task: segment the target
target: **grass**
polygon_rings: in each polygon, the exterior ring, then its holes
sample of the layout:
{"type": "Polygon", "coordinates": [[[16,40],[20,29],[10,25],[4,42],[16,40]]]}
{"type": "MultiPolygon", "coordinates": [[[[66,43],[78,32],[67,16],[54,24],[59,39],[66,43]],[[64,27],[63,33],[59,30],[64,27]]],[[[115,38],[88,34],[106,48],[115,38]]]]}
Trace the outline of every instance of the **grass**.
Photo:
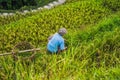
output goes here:
{"type": "Polygon", "coordinates": [[[95,26],[91,28],[89,28],[82,32],[81,31],[79,32],[77,31],[71,34],[72,33],[68,33],[68,35],[64,36],[71,42],[68,42],[68,45],[70,45],[67,51],[60,53],[62,54],[57,55],[53,54],[54,55],[46,54],[46,52],[41,52],[37,53],[36,57],[34,61],[24,61],[19,60],[15,62],[15,66],[14,63],[14,62],[11,56],[0,57],[0,61],[1,71],[0,78],[3,79],[7,80],[9,79],[13,80],[13,79],[16,74],[16,79],[19,80],[23,79],[24,80],[88,80],[119,80],[120,78],[120,58],[119,53],[120,39],[119,41],[120,33],[120,25],[119,20],[120,20],[119,16],[114,16],[116,17],[112,17],[101,22],[95,26]],[[112,51],[108,48],[113,45],[113,43],[115,48],[112,51]],[[77,39],[77,42],[74,42],[75,39],[77,39]],[[84,35],[85,33],[85,37],[80,35],[84,35]],[[14,76],[14,72],[15,70],[15,74],[14,76]],[[71,38],[69,37],[70,35],[71,37],[71,38]],[[110,41],[110,42],[107,41],[111,40],[110,41]],[[93,38],[88,38],[91,37],[93,38]]]}
{"type": "MultiPolygon", "coordinates": [[[[37,4],[33,6],[29,4],[30,5],[27,4],[18,8],[14,8],[16,7],[14,6],[13,5],[14,9],[10,6],[12,6],[11,3],[10,5],[8,0],[7,5],[8,9],[2,9],[4,8],[0,7],[0,13],[14,13],[20,11],[20,12],[26,10],[31,11],[29,10],[35,9],[39,7],[44,7],[42,6],[47,5],[52,2],[56,1],[58,0],[43,0],[45,1],[41,0],[34,1],[37,3],[37,4]],[[8,7],[8,5],[9,5],[9,6],[8,7]]],[[[22,5],[24,4],[19,4],[19,6],[22,5]]],[[[15,4],[18,5],[18,3],[15,4]]],[[[11,1],[10,0],[10,2],[11,2],[11,1]]],[[[28,0],[28,2],[29,2],[29,1],[28,0]]],[[[20,3],[21,3],[21,2],[20,1],[20,3]]],[[[17,7],[18,7],[18,6],[17,5],[17,7]]]]}
{"type": "MultiPolygon", "coordinates": [[[[118,12],[113,15],[111,15],[100,20],[94,25],[85,27],[84,29],[74,28],[69,28],[68,33],[64,38],[66,39],[66,45],[68,46],[68,50],[65,51],[60,54],[47,54],[45,50],[44,51],[45,45],[43,49],[35,55],[35,59],[31,60],[23,60],[19,59],[14,62],[14,60],[12,56],[4,56],[0,57],[0,80],[14,80],[12,79],[19,80],[119,80],[120,78],[120,54],[119,56],[120,50],[120,12],[118,12]]],[[[15,26],[14,29],[18,27],[19,27],[17,23],[22,24],[22,20],[21,18],[21,23],[19,23],[20,21],[9,24],[6,27],[7,30],[12,30],[13,28],[9,25],[15,26]]],[[[30,17],[25,19],[27,23],[28,22],[30,21],[26,19],[30,19],[31,22],[35,20],[39,19],[35,17],[30,17]]],[[[29,26],[26,24],[22,26],[29,26]]],[[[43,13],[47,15],[47,12],[43,13]]],[[[69,25],[66,22],[67,26],[69,25]]],[[[77,6],[72,6],[75,7],[77,6]]]]}
{"type": "Polygon", "coordinates": [[[14,16],[14,17],[3,18],[3,21],[0,22],[4,25],[2,26],[0,26],[0,34],[4,37],[0,37],[1,42],[0,43],[0,49],[3,51],[10,51],[14,46],[16,44],[22,41],[26,41],[31,43],[37,47],[47,42],[47,37],[51,34],[57,31],[60,27],[64,27],[68,29],[69,30],[75,30],[83,28],[84,27],[85,29],[87,25],[93,25],[97,24],[100,20],[109,15],[110,15],[109,10],[100,6],[98,3],[94,2],[95,3],[94,5],[92,1],[83,1],[83,3],[79,2],[71,3],[66,5],[60,6],[56,8],[51,10],[47,10],[43,12],[39,13],[35,14],[37,15],[30,16],[23,18],[24,16],[18,15],[18,17],[14,16]],[[18,18],[22,18],[19,20],[16,18],[18,18]],[[90,5],[93,4],[92,6],[90,5]],[[3,45],[5,46],[2,46],[3,45]]]}

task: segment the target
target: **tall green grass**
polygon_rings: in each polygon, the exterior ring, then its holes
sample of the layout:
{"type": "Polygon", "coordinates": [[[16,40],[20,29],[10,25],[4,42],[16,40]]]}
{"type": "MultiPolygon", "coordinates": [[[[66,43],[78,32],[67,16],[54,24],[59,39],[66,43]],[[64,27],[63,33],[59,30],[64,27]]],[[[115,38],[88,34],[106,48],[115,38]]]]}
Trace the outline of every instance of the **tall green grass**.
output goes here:
{"type": "MultiPolygon", "coordinates": [[[[80,29],[88,25],[93,25],[97,24],[100,20],[109,15],[110,15],[109,11],[108,9],[101,6],[96,2],[90,1],[83,1],[82,4],[79,0],[79,2],[76,2],[61,6],[54,9],[50,10],[40,13],[36,14],[36,15],[25,18],[23,18],[19,20],[14,22],[11,22],[12,21],[11,17],[10,19],[8,19],[8,24],[4,25],[5,26],[0,26],[0,41],[1,39],[0,46],[0,50],[3,51],[10,51],[14,46],[16,44],[22,41],[26,41],[31,43],[37,47],[38,47],[44,43],[44,45],[47,41],[47,37],[51,34],[52,34],[57,31],[60,27],[65,27],[65,28],[74,30],[76,29],[80,29]],[[9,20],[10,22],[10,24],[9,25],[9,20]]],[[[6,24],[6,20],[5,22],[4,19],[2,23],[4,24],[4,21],[6,24]]],[[[15,18],[17,18],[16,16],[15,18]]],[[[14,21],[14,19],[12,20],[14,21]]]]}
{"type": "Polygon", "coordinates": [[[34,61],[28,61],[22,60],[24,61],[19,60],[15,62],[15,66],[13,60],[10,56],[8,57],[0,57],[0,64],[1,68],[0,78],[2,79],[9,80],[13,80],[13,79],[15,76],[17,80],[49,80],[88,80],[119,80],[120,78],[120,54],[119,56],[120,50],[120,17],[119,15],[115,16],[117,15],[113,16],[100,22],[97,25],[87,29],[83,31],[76,30],[76,33],[75,31],[71,33],[69,32],[65,37],[67,40],[68,50],[57,55],[56,54],[50,55],[51,54],[46,54],[46,52],[40,52],[36,54],[36,57],[34,61]]]}
{"type": "Polygon", "coordinates": [[[119,12],[114,15],[112,15],[108,17],[105,17],[110,13],[106,12],[110,10],[107,9],[102,7],[99,8],[100,4],[96,3],[96,1],[93,5],[92,2],[83,1],[84,3],[77,3],[79,2],[67,4],[69,5],[62,6],[50,11],[46,11],[42,13],[35,16],[28,17],[1,27],[0,28],[0,37],[1,43],[0,41],[1,50],[6,51],[6,50],[10,51],[14,45],[15,44],[21,41],[27,40],[35,45],[40,47],[42,42],[44,48],[46,45],[45,41],[46,42],[48,35],[49,34],[50,34],[50,29],[54,29],[51,32],[55,32],[59,27],[60,25],[64,26],[68,29],[68,33],[65,37],[66,41],[66,45],[68,46],[68,50],[65,51],[60,54],[48,54],[46,51],[42,50],[35,55],[35,59],[33,61],[29,60],[23,60],[19,59],[15,61],[14,60],[12,56],[6,56],[0,57],[0,80],[14,80],[12,79],[19,80],[119,80],[120,78],[120,54],[119,56],[120,50],[120,16],[119,12]],[[90,15],[91,11],[95,11],[93,16],[90,15]],[[84,13],[86,14],[84,15],[90,18],[86,18],[81,14],[84,13]],[[83,23],[79,21],[84,21],[82,20],[87,20],[83,23]],[[95,6],[94,10],[91,8],[95,6]],[[84,23],[83,27],[80,26],[84,23]],[[91,7],[87,6],[89,5],[93,6],[91,7]],[[79,19],[82,17],[84,19],[79,19]],[[91,24],[95,24],[91,26],[90,27],[91,24]],[[77,13],[81,13],[79,14],[77,15],[77,13]],[[62,22],[64,19],[64,23],[62,22]],[[49,30],[48,32],[45,30],[49,30]],[[76,14],[74,17],[75,12],[76,14]],[[82,13],[79,12],[82,11],[82,13]],[[88,9],[87,11],[85,10],[88,9]],[[12,39],[14,38],[15,40],[12,39]]]}

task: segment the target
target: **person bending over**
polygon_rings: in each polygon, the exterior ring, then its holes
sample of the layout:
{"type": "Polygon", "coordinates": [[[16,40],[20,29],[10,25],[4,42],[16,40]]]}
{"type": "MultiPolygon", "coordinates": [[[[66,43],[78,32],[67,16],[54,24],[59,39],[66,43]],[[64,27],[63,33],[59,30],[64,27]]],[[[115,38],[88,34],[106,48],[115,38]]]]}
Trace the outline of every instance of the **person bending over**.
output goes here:
{"type": "Polygon", "coordinates": [[[48,42],[47,47],[48,52],[53,53],[59,53],[64,50],[68,48],[66,47],[65,46],[63,37],[67,32],[68,31],[64,28],[60,28],[58,32],[48,38],[48,42]]]}

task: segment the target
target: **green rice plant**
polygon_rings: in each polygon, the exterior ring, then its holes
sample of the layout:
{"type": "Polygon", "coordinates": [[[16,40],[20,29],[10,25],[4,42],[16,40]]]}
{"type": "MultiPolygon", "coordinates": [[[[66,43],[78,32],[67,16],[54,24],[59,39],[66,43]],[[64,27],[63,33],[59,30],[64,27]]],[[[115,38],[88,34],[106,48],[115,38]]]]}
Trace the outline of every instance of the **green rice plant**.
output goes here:
{"type": "Polygon", "coordinates": [[[79,24],[80,25],[85,24],[85,25],[89,24],[93,24],[93,25],[98,22],[95,21],[99,20],[107,15],[109,10],[106,10],[106,8],[100,7],[98,3],[94,2],[94,5],[92,1],[83,1],[82,3],[80,2],[72,3],[67,5],[61,6],[53,10],[46,11],[42,13],[37,14],[37,15],[25,18],[24,18],[20,20],[4,26],[1,26],[0,29],[1,30],[0,33],[1,35],[0,40],[1,40],[0,44],[2,45],[0,49],[2,51],[8,51],[12,50],[13,46],[22,41],[26,41],[31,43],[32,44],[36,46],[34,47],[38,47],[39,45],[44,46],[46,45],[47,38],[51,32],[52,33],[53,33],[57,31],[60,27],[64,27],[74,29],[80,28],[79,24]]]}
{"type": "MultiPolygon", "coordinates": [[[[36,47],[41,47],[46,48],[47,40],[48,35],[57,31],[57,29],[63,25],[68,29],[68,33],[65,37],[66,41],[66,45],[68,46],[68,50],[65,51],[60,54],[48,54],[46,51],[42,50],[35,55],[35,60],[33,61],[19,59],[17,60],[14,59],[13,56],[4,56],[0,57],[0,79],[3,80],[12,80],[14,79],[19,80],[23,79],[24,80],[119,80],[120,78],[120,55],[119,57],[120,49],[120,17],[119,12],[116,14],[109,17],[105,18],[101,21],[98,19],[99,24],[92,26],[93,27],[90,26],[81,31],[78,25],[81,25],[76,21],[69,18],[71,16],[72,12],[68,13],[69,11],[76,11],[76,13],[79,13],[79,8],[81,3],[75,3],[74,6],[73,3],[72,3],[68,6],[64,7],[65,11],[62,6],[61,7],[61,8],[50,11],[47,11],[43,13],[39,14],[35,16],[28,17],[12,23],[3,27],[0,27],[0,44],[1,53],[5,51],[11,51],[14,46],[18,43],[22,41],[27,41],[29,42],[36,47]],[[53,16],[51,13],[54,13],[54,19],[53,18],[49,16],[53,16]],[[61,14],[55,14],[57,10],[61,14]],[[60,18],[64,18],[66,19],[60,20],[60,18]],[[69,27],[71,21],[72,25],[70,26],[69,27]],[[69,9],[70,5],[72,5],[71,9],[70,7],[69,9]],[[65,10],[70,9],[66,12],[65,10]],[[65,15],[65,14],[69,14],[70,15],[65,15]],[[65,21],[67,22],[63,22],[63,20],[65,21]],[[68,21],[71,20],[70,22],[68,21]]],[[[82,5],[92,4],[90,2],[84,2],[82,5]]],[[[88,24],[92,24],[90,23],[88,22],[88,24]]],[[[78,18],[73,18],[76,19],[78,18]]]]}

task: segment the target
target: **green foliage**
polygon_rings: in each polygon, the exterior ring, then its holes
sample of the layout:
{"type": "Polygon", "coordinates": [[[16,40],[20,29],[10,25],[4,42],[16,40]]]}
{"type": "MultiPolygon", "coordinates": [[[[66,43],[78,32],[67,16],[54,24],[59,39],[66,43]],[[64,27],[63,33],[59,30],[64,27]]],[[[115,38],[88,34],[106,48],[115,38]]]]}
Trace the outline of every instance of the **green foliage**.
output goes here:
{"type": "MultiPolygon", "coordinates": [[[[120,9],[120,0],[89,0],[92,1],[97,2],[103,6],[115,12],[115,11],[119,11],[120,9]]],[[[80,2],[85,1],[90,1],[88,0],[66,0],[67,3],[75,2],[82,1],[80,2]]]]}
{"type": "Polygon", "coordinates": [[[120,17],[116,16],[114,18],[114,16],[101,22],[97,25],[82,32],[81,31],[79,32],[77,30],[73,32],[73,29],[71,34],[69,32],[67,36],[65,36],[68,40],[70,44],[68,45],[71,45],[68,50],[58,55],[54,55],[44,54],[47,52],[39,52],[36,56],[35,62],[30,62],[26,63],[26,61],[22,61],[22,62],[19,60],[15,62],[16,67],[14,68],[12,64],[14,63],[11,57],[0,57],[0,65],[2,65],[1,68],[0,78],[2,79],[6,79],[14,77],[14,71],[16,72],[16,76],[17,80],[22,79],[28,80],[26,79],[33,80],[33,79],[40,80],[38,79],[43,80],[41,79],[48,80],[53,80],[58,79],[56,80],[67,79],[73,79],[77,80],[80,79],[84,80],[89,79],[93,79],[97,80],[102,79],[108,80],[109,79],[120,79],[120,72],[119,68],[120,68],[119,64],[120,58],[119,54],[120,52],[119,48],[120,46],[120,21],[120,17]],[[79,45],[76,45],[72,43],[79,43],[79,45]],[[78,42],[74,42],[77,38],[78,42]],[[5,77],[3,76],[7,75],[7,77],[5,77]],[[93,37],[94,38],[89,38],[89,37],[93,37]],[[83,37],[81,36],[84,35],[83,37]],[[89,36],[87,37],[84,36],[89,36]],[[82,42],[81,40],[82,38],[82,42]],[[9,63],[9,67],[8,65],[9,63]]]}
{"type": "Polygon", "coordinates": [[[47,5],[45,4],[55,1],[59,1],[57,0],[37,0],[38,4],[38,6],[42,6],[47,5]]]}
{"type": "Polygon", "coordinates": [[[119,11],[120,9],[120,0],[102,0],[102,5],[112,10],[113,11],[119,11]]]}
{"type": "Polygon", "coordinates": [[[80,1],[89,1],[87,0],[66,0],[67,3],[70,3],[80,1]]]}
{"type": "Polygon", "coordinates": [[[42,6],[47,4],[53,1],[56,1],[54,0],[0,0],[0,5],[1,3],[0,8],[1,9],[9,10],[13,10],[20,9],[22,7],[26,6],[30,7],[31,6],[42,6]]]}
{"type": "MultiPolygon", "coordinates": [[[[23,17],[27,17],[28,15],[32,16],[30,15],[35,15],[39,18],[41,19],[42,18],[44,19],[42,20],[50,23],[52,21],[48,21],[51,20],[52,16],[56,17],[53,20],[53,22],[57,22],[53,24],[57,25],[55,24],[60,25],[64,23],[65,24],[69,24],[68,26],[76,27],[81,25],[82,24],[89,24],[89,23],[93,24],[97,23],[97,21],[108,15],[109,15],[109,10],[103,7],[97,3],[92,1],[82,1],[84,2],[79,1],[81,2],[71,3],[71,4],[59,7],[53,10],[43,12],[43,13],[41,11],[41,14],[36,14],[39,12],[27,14],[26,16],[18,14],[19,15],[8,17],[0,17],[1,18],[0,25],[3,25],[7,23],[7,24],[11,22],[16,21],[23,17]],[[39,16],[43,14],[45,17],[39,16]],[[48,19],[49,18],[51,19],[48,19]]],[[[51,24],[52,26],[52,23],[51,24]]]]}
{"type": "Polygon", "coordinates": [[[17,48],[21,47],[22,45],[26,45],[28,46],[23,46],[24,49],[29,48],[27,47],[31,48],[29,44],[25,42],[25,43],[20,44],[18,43],[22,41],[26,41],[30,43],[36,47],[45,47],[47,42],[47,39],[50,34],[55,32],[61,27],[66,27],[69,33],[65,36],[66,42],[68,46],[68,50],[63,52],[62,53],[57,55],[56,54],[50,55],[52,54],[46,54],[46,51],[41,49],[41,51],[36,54],[35,59],[34,61],[29,61],[17,59],[14,63],[14,59],[10,56],[6,56],[0,57],[0,79],[3,80],[11,80],[16,77],[16,80],[22,80],[20,79],[27,80],[90,80],[119,80],[120,78],[120,54],[119,56],[120,50],[120,16],[119,12],[114,15],[110,16],[106,18],[106,15],[109,15],[109,11],[105,8],[99,6],[102,5],[97,2],[85,1],[81,2],[71,3],[51,10],[36,14],[36,15],[29,17],[23,18],[19,20],[15,22],[9,23],[3,26],[0,26],[0,51],[10,51],[18,42],[17,48]],[[90,26],[86,28],[87,25],[93,25],[91,26],[90,26]]]}
{"type": "MultiPolygon", "coordinates": [[[[96,35],[102,34],[103,35],[105,34],[103,33],[110,31],[108,32],[113,31],[117,26],[119,29],[120,22],[120,18],[118,17],[112,17],[114,16],[110,17],[113,19],[107,19],[106,21],[106,19],[99,24],[95,27],[93,28],[89,28],[89,31],[81,33],[78,33],[78,37],[76,38],[80,38],[80,39],[83,43],[83,40],[89,41],[93,40],[95,36],[98,37],[96,35]]],[[[101,37],[101,36],[100,35],[100,37],[101,37]]]]}
{"type": "Polygon", "coordinates": [[[24,18],[38,14],[38,12],[36,13],[27,13],[26,15],[22,15],[22,14],[16,12],[16,14],[12,16],[0,16],[0,26],[3,26],[9,24],[9,23],[17,21],[23,18],[24,18]]]}
{"type": "MultiPolygon", "coordinates": [[[[7,51],[11,50],[14,45],[20,41],[26,41],[30,42],[35,45],[37,46],[44,42],[46,42],[47,39],[46,39],[49,35],[49,34],[53,33],[59,29],[60,27],[64,27],[73,29],[76,28],[80,28],[80,25],[95,24],[101,19],[107,15],[108,12],[109,11],[104,8],[101,7],[96,3],[93,4],[93,2],[84,1],[83,3],[79,2],[70,4],[68,5],[62,6],[53,10],[47,11],[44,12],[34,16],[19,20],[20,21],[15,22],[5,26],[1,26],[1,32],[0,30],[1,36],[0,38],[1,42],[0,44],[4,46],[1,46],[0,48],[2,51],[7,49],[7,51]]],[[[12,21],[14,21],[14,18],[11,19],[6,21],[12,21]]],[[[1,22],[4,24],[5,21],[1,22]]],[[[16,20],[16,17],[15,18],[16,20]]]]}

